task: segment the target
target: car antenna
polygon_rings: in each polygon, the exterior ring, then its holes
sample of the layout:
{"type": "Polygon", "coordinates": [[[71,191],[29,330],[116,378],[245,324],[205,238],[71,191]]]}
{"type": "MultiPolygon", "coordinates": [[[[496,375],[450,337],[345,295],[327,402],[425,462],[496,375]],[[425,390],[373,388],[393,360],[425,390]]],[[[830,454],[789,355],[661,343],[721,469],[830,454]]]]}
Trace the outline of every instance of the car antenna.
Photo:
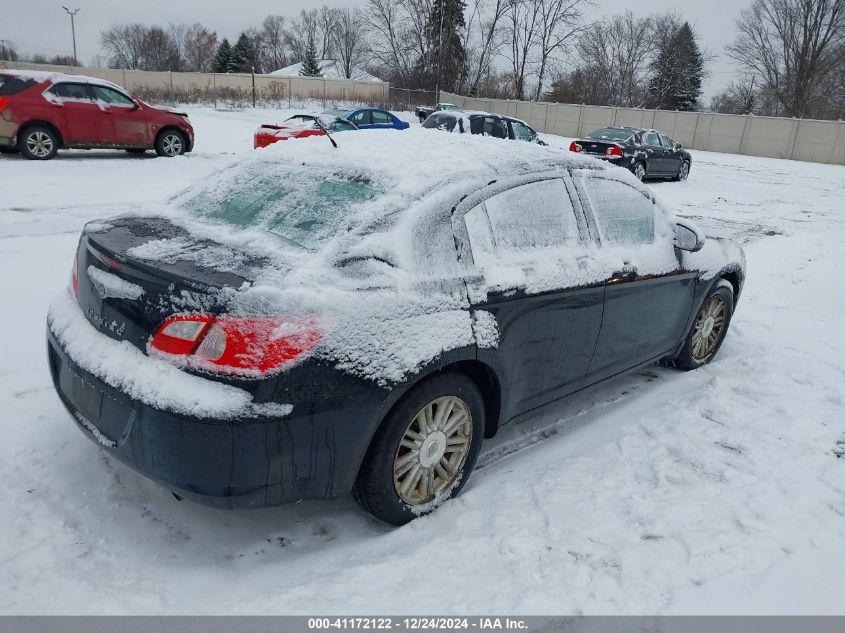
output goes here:
{"type": "Polygon", "coordinates": [[[324,132],[331,142],[335,149],[337,149],[338,145],[331,135],[321,122],[317,116],[314,119],[317,126],[324,132]]]}

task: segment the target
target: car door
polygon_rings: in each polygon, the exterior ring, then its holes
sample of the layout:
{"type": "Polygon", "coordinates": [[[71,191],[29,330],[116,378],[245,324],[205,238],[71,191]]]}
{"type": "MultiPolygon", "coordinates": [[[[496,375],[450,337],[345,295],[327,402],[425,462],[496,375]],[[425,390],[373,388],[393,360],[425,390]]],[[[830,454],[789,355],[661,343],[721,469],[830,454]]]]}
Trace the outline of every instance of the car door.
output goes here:
{"type": "Polygon", "coordinates": [[[680,169],[682,158],[680,153],[676,148],[674,139],[662,133],[659,134],[661,142],[664,147],[664,168],[667,174],[676,174],[680,169]]]}
{"type": "Polygon", "coordinates": [[[367,110],[363,110],[355,113],[347,118],[361,129],[368,129],[372,127],[372,122],[371,111],[367,110]]]}
{"type": "Polygon", "coordinates": [[[370,112],[373,128],[382,129],[387,129],[395,127],[393,121],[390,115],[386,112],[379,110],[371,110],[370,112]]]}
{"type": "Polygon", "coordinates": [[[106,114],[111,131],[109,144],[124,147],[148,147],[151,143],[149,127],[142,111],[130,97],[108,86],[91,85],[91,89],[97,102],[106,114]]]}
{"type": "Polygon", "coordinates": [[[62,125],[61,134],[65,144],[86,147],[99,145],[109,136],[110,126],[103,111],[95,100],[88,84],[75,82],[56,82],[44,94],[45,98],[58,110],[62,125]]]}
{"type": "Polygon", "coordinates": [[[652,176],[656,176],[665,175],[666,169],[664,162],[664,149],[660,141],[659,134],[653,130],[649,130],[643,134],[643,146],[647,156],[647,175],[652,176]]]}
{"type": "Polygon", "coordinates": [[[532,142],[537,142],[537,133],[530,127],[518,121],[510,121],[512,132],[512,138],[523,141],[532,142]]]}
{"type": "Polygon", "coordinates": [[[456,212],[454,222],[461,258],[469,259],[478,276],[470,283],[470,297],[483,297],[473,304],[474,321],[481,324],[494,318],[499,335],[495,346],[479,345],[478,358],[496,368],[503,385],[502,420],[506,420],[583,387],[600,328],[603,300],[603,286],[579,283],[580,257],[586,256],[588,235],[581,211],[572,202],[565,179],[558,177],[517,185],[491,196],[462,214],[456,212]]]}
{"type": "Polygon", "coordinates": [[[577,175],[576,182],[590,226],[597,232],[600,242],[598,257],[603,262],[605,295],[601,330],[586,381],[592,383],[637,366],[660,359],[675,348],[682,338],[692,307],[696,272],[685,270],[673,240],[673,227],[668,215],[656,203],[651,195],[629,184],[605,175],[583,171],[577,175]]]}

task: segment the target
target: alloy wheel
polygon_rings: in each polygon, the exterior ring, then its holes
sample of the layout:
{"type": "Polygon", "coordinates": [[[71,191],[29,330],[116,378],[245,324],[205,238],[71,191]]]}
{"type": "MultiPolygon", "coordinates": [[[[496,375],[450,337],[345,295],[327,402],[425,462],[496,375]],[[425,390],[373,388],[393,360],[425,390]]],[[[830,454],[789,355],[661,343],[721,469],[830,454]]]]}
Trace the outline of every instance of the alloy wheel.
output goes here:
{"type": "Polygon", "coordinates": [[[48,134],[39,130],[37,130],[26,136],[26,147],[30,153],[38,158],[46,158],[53,150],[54,145],[53,140],[48,134]]]}
{"type": "Polygon", "coordinates": [[[395,456],[393,469],[395,490],[404,503],[413,506],[428,502],[448,489],[458,480],[471,447],[473,421],[469,406],[460,398],[453,396],[444,396],[427,404],[414,416],[404,433],[395,456]]]}
{"type": "Polygon", "coordinates": [[[162,148],[165,155],[170,157],[174,157],[182,154],[183,143],[181,137],[176,134],[167,134],[162,141],[162,148]]]}
{"type": "Polygon", "coordinates": [[[724,332],[727,314],[727,304],[724,298],[714,293],[701,309],[695,322],[691,342],[691,348],[692,356],[698,360],[704,360],[715,350],[724,332]]]}
{"type": "Polygon", "coordinates": [[[678,178],[680,180],[686,180],[689,174],[690,167],[688,162],[684,161],[681,166],[679,171],[678,178]]]}

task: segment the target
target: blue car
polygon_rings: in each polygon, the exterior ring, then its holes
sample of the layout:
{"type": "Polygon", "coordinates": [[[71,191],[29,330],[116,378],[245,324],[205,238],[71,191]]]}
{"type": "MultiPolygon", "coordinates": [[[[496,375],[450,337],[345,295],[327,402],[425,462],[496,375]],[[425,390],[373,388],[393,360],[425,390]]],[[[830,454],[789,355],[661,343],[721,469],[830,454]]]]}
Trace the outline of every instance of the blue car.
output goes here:
{"type": "Polygon", "coordinates": [[[403,130],[409,128],[409,123],[403,121],[390,112],[381,109],[371,108],[360,108],[356,109],[344,108],[332,108],[324,111],[323,114],[344,118],[352,122],[360,129],[392,129],[403,130]]]}

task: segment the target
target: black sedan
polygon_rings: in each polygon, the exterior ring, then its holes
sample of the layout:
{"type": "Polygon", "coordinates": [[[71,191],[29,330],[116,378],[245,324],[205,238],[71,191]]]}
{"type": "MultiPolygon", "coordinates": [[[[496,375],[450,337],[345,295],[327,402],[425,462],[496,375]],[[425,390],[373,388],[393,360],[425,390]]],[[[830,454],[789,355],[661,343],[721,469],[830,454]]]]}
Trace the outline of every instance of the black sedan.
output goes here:
{"type": "Polygon", "coordinates": [[[408,139],[386,130],[344,138],[336,151],[326,152],[324,138],[306,139],[249,156],[184,193],[156,215],[127,215],[86,225],[76,251],[70,288],[54,301],[48,315],[48,360],[57,394],[79,428],[104,451],[183,497],[216,506],[246,508],[353,493],[363,507],[384,521],[401,525],[460,492],[472,471],[482,445],[503,424],[612,376],[661,360],[686,370],[710,363],[725,338],[745,277],[743,252],[731,242],[704,238],[694,227],[675,219],[632,177],[593,161],[524,143],[503,152],[496,142],[412,130],[408,139]]]}
{"type": "Polygon", "coordinates": [[[534,130],[523,121],[511,117],[484,112],[445,111],[432,113],[423,123],[423,128],[440,130],[459,133],[470,133],[475,135],[488,136],[495,138],[526,141],[542,145],[546,145],[534,130]]]}
{"type": "Polygon", "coordinates": [[[628,169],[640,180],[647,178],[659,178],[679,181],[686,180],[689,175],[692,161],[691,155],[680,144],[659,130],[628,127],[607,127],[595,131],[585,138],[573,141],[570,145],[570,151],[595,157],[628,169]]]}

